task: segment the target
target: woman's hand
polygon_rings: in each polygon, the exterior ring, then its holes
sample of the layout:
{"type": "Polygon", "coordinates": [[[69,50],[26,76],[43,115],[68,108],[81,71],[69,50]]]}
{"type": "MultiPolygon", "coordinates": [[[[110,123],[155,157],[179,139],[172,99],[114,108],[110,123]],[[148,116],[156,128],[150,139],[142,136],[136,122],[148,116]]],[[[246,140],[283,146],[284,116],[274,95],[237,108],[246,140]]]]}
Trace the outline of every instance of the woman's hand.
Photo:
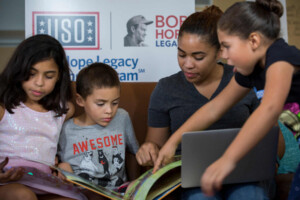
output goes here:
{"type": "Polygon", "coordinates": [[[230,158],[225,158],[227,157],[223,156],[213,163],[207,168],[202,176],[201,181],[201,189],[205,195],[209,196],[213,196],[215,192],[221,189],[223,181],[234,169],[236,165],[230,158]]]}
{"type": "Polygon", "coordinates": [[[173,162],[172,161],[174,157],[177,146],[168,140],[164,146],[163,146],[159,152],[158,157],[156,161],[153,169],[153,173],[154,173],[162,166],[171,162],[173,162]]]}
{"type": "Polygon", "coordinates": [[[144,166],[153,166],[156,161],[158,156],[159,150],[158,146],[155,143],[151,142],[145,142],[139,149],[137,153],[136,154],[136,158],[139,165],[144,166]]]}
{"type": "Polygon", "coordinates": [[[12,181],[16,181],[22,178],[22,177],[24,173],[23,169],[19,167],[17,168],[12,168],[4,172],[3,170],[5,166],[8,162],[8,158],[4,158],[6,159],[0,163],[0,182],[2,183],[6,183],[12,181]]]}

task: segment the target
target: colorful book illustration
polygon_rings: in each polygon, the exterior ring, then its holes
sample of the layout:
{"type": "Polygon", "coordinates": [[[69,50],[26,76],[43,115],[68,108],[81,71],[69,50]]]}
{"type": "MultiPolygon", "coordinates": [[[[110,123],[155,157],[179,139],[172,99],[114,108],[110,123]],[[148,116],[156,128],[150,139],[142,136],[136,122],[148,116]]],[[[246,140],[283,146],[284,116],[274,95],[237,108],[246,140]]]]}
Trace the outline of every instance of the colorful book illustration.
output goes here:
{"type": "Polygon", "coordinates": [[[63,170],[46,162],[34,160],[29,160],[35,162],[47,165],[54,170],[56,170],[63,174],[68,182],[64,181],[57,177],[40,171],[37,169],[30,167],[23,167],[25,171],[26,176],[30,176],[32,178],[39,179],[48,186],[52,184],[54,188],[57,187],[61,187],[70,189],[74,190],[82,188],[89,190],[109,199],[120,200],[124,199],[127,200],[140,199],[138,200],[162,199],[181,186],[181,178],[180,174],[181,166],[181,156],[176,156],[173,162],[161,168],[154,174],[152,173],[152,169],[148,170],[137,179],[134,182],[130,188],[128,188],[125,194],[122,194],[110,189],[95,184],[77,175],[63,170]],[[69,184],[71,183],[75,185],[69,184]]]}

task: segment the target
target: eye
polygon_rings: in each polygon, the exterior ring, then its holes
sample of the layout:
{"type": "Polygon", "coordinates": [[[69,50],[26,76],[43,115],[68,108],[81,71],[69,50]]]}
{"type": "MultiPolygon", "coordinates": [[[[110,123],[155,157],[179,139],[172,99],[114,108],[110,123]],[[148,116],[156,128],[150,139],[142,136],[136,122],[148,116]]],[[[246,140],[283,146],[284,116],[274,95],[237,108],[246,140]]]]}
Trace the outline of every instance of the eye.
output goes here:
{"type": "Polygon", "coordinates": [[[204,59],[204,57],[198,57],[200,58],[196,57],[195,56],[195,60],[200,61],[204,59]]]}
{"type": "Polygon", "coordinates": [[[56,74],[57,73],[51,72],[47,72],[49,73],[45,73],[45,78],[47,79],[51,79],[55,78],[56,74]]]}
{"type": "Polygon", "coordinates": [[[182,53],[178,53],[178,56],[184,58],[186,55],[182,53]]]}
{"type": "Polygon", "coordinates": [[[111,103],[114,105],[118,105],[119,103],[119,101],[115,101],[111,103]]]}
{"type": "Polygon", "coordinates": [[[222,45],[223,49],[229,49],[229,45],[223,45],[225,44],[222,45]]]}
{"type": "Polygon", "coordinates": [[[35,75],[36,73],[34,71],[30,71],[29,76],[31,77],[35,75]]]}
{"type": "Polygon", "coordinates": [[[48,79],[53,79],[55,77],[52,75],[46,75],[45,77],[48,79]]]}
{"type": "Polygon", "coordinates": [[[104,103],[96,103],[96,105],[100,107],[104,106],[104,103]]]}

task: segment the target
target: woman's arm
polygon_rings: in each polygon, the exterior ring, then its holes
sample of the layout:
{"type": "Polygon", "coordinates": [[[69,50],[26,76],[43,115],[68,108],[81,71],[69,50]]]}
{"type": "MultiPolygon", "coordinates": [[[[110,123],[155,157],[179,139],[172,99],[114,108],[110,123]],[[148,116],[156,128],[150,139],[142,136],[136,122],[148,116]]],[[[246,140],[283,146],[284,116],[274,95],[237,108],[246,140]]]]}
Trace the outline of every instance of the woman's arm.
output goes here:
{"type": "Polygon", "coordinates": [[[208,167],[201,180],[202,190],[208,195],[212,195],[216,189],[220,189],[221,186],[224,179],[235,167],[236,163],[258,143],[267,133],[276,122],[282,110],[291,86],[292,76],[294,68],[289,64],[285,62],[276,62],[268,68],[266,75],[266,81],[263,98],[259,106],[248,119],[237,136],[225,152],[221,158],[208,167]]]}
{"type": "Polygon", "coordinates": [[[219,119],[234,105],[247,95],[250,89],[241,86],[236,82],[234,76],[230,82],[219,95],[198,110],[177,130],[170,138],[160,151],[153,172],[154,172],[163,164],[170,162],[175,153],[176,148],[181,141],[182,134],[186,132],[191,131],[204,130],[219,119]]]}

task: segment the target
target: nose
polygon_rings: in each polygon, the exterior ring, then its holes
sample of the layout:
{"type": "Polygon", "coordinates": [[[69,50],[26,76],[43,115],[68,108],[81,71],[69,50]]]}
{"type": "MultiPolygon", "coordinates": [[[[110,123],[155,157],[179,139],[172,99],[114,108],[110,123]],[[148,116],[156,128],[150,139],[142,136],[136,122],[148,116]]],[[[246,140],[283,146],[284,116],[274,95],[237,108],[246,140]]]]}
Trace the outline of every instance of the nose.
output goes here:
{"type": "Polygon", "coordinates": [[[193,58],[186,57],[184,60],[183,67],[188,68],[186,69],[190,69],[194,67],[194,65],[192,59],[193,58]]]}
{"type": "Polygon", "coordinates": [[[109,104],[106,108],[105,112],[107,113],[105,114],[111,114],[112,112],[112,106],[110,105],[109,104]]]}
{"type": "Polygon", "coordinates": [[[227,60],[228,59],[228,55],[225,49],[223,48],[222,47],[220,51],[221,57],[222,58],[227,60]]]}
{"type": "Polygon", "coordinates": [[[40,87],[44,85],[44,77],[41,75],[39,75],[35,77],[35,84],[40,87]]]}

